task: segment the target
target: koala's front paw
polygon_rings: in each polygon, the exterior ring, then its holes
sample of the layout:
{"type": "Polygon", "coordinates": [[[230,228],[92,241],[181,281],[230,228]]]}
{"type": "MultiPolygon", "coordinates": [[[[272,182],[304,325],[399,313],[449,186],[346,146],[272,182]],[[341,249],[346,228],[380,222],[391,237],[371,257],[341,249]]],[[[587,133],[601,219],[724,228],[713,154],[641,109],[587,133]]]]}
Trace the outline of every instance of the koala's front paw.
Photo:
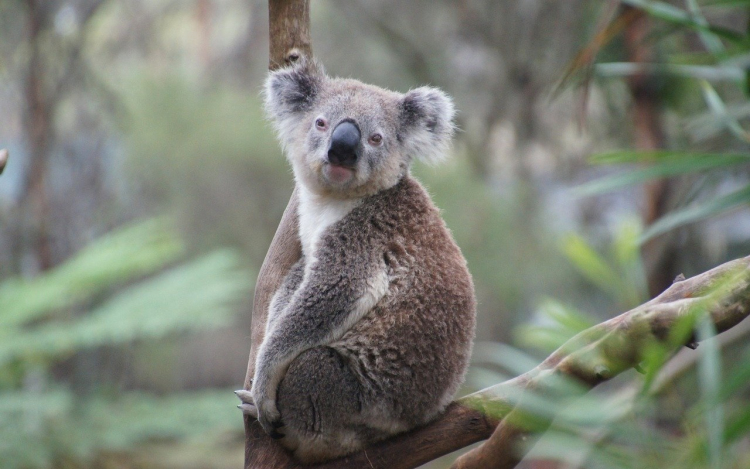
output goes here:
{"type": "Polygon", "coordinates": [[[285,435],[277,430],[284,426],[281,417],[274,400],[268,398],[256,397],[258,396],[252,398],[255,405],[258,422],[259,422],[266,433],[271,437],[275,439],[283,438],[285,435]]]}

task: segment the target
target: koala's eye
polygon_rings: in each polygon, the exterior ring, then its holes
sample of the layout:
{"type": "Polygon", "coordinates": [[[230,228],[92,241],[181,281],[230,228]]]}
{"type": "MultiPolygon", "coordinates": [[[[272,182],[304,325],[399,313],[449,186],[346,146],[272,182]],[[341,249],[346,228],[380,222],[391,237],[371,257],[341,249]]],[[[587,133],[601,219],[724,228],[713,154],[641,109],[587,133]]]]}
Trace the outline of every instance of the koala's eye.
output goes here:
{"type": "Polygon", "coordinates": [[[369,143],[374,146],[377,146],[381,144],[383,138],[381,134],[377,133],[375,133],[370,136],[368,140],[369,143]]]}
{"type": "Polygon", "coordinates": [[[321,118],[317,118],[315,122],[315,125],[317,129],[321,130],[325,130],[327,127],[327,123],[325,119],[321,118]]]}

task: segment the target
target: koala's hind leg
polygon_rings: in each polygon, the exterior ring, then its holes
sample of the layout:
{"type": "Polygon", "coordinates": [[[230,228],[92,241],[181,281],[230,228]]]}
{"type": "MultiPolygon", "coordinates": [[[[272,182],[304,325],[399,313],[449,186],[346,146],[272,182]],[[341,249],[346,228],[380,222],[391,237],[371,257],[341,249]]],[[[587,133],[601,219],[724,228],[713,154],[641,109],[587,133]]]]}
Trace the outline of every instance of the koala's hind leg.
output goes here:
{"type": "Polygon", "coordinates": [[[336,351],[329,347],[319,346],[306,351],[293,361],[278,388],[277,403],[284,426],[281,430],[286,436],[278,441],[294,452],[295,457],[301,461],[307,463],[336,458],[357,450],[371,439],[366,428],[359,423],[362,409],[360,385],[344,360],[336,351]]]}

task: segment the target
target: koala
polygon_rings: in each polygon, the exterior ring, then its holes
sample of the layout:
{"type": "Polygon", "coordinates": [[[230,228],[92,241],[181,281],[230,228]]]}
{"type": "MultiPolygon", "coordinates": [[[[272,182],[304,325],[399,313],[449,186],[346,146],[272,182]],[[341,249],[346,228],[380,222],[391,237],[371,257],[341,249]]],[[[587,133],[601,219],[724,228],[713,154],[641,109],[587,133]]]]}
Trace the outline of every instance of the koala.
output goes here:
{"type": "Polygon", "coordinates": [[[251,391],[237,391],[243,412],[258,419],[266,433],[277,439],[302,463],[312,463],[340,457],[383,439],[430,422],[444,410],[463,380],[471,353],[475,324],[475,293],[466,262],[425,189],[410,174],[409,167],[415,157],[434,162],[444,156],[452,139],[454,109],[450,98],[437,88],[423,87],[401,94],[350,79],[330,78],[313,59],[301,59],[296,65],[271,73],[265,85],[265,106],[293,170],[299,196],[298,212],[302,257],[291,269],[270,303],[265,337],[259,349],[251,391]]]}

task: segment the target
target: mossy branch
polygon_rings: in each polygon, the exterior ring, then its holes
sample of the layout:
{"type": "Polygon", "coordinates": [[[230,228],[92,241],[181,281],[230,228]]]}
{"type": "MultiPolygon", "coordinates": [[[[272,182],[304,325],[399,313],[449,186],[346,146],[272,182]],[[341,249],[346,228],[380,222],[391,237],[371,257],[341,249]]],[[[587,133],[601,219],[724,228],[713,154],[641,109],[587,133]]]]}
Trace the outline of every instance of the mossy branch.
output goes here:
{"type": "Polygon", "coordinates": [[[738,324],[750,314],[750,256],[727,263],[689,279],[678,281],[656,298],[634,309],[595,326],[575,336],[534,369],[512,380],[468,396],[459,402],[486,411],[493,409],[508,409],[500,415],[495,412],[495,418],[504,417],[487,442],[459,458],[452,467],[456,469],[491,468],[514,468],[524,456],[524,451],[530,448],[529,439],[542,433],[545,428],[526,429],[519,425],[521,408],[505,402],[502,397],[510,387],[544,392],[550,381],[562,376],[574,378],[587,390],[631,368],[638,368],[650,344],[660,344],[674,352],[683,344],[694,348],[697,344],[693,336],[681,337],[675,331],[687,322],[700,320],[703,313],[710,319],[718,334],[738,324]],[[524,445],[517,445],[523,439],[524,445]]]}

